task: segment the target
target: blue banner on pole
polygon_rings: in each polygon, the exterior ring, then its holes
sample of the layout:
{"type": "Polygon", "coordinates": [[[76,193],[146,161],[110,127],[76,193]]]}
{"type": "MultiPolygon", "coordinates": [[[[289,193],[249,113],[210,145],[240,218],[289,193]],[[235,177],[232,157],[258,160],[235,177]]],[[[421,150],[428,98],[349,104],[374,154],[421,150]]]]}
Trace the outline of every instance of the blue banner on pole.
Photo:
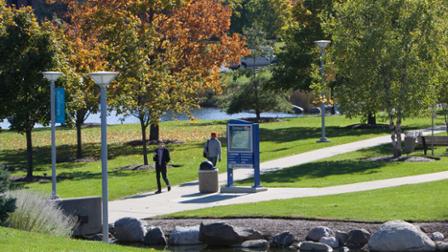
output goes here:
{"type": "Polygon", "coordinates": [[[61,123],[61,124],[65,123],[65,93],[64,88],[55,88],[55,108],[56,106],[55,115],[56,115],[55,122],[57,123],[61,123]]]}

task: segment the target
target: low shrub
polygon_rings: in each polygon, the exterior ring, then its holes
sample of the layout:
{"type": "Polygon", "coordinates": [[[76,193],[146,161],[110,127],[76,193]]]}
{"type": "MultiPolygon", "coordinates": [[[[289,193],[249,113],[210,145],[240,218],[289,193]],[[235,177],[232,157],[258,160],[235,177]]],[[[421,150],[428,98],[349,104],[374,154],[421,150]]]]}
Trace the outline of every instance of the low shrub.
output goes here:
{"type": "Polygon", "coordinates": [[[70,236],[76,224],[76,220],[74,218],[66,216],[54,201],[49,200],[48,196],[44,195],[40,193],[22,190],[10,191],[8,194],[12,197],[16,198],[16,204],[17,208],[13,213],[9,215],[8,222],[10,227],[26,231],[45,233],[60,236],[70,236]]]}
{"type": "Polygon", "coordinates": [[[4,169],[0,168],[0,225],[5,225],[9,214],[13,212],[15,209],[15,199],[5,195],[5,193],[9,188],[9,173],[4,170],[4,169]]]}

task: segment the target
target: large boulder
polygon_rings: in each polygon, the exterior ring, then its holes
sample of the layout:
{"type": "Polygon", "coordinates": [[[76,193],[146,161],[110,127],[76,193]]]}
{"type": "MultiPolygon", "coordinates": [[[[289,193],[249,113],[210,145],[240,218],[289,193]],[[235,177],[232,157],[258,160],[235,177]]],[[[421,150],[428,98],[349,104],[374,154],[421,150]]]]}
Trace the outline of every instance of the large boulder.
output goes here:
{"type": "Polygon", "coordinates": [[[114,235],[118,242],[143,242],[146,231],[146,229],[142,221],[138,219],[130,217],[126,217],[118,220],[114,223],[114,235]]]}
{"type": "Polygon", "coordinates": [[[252,240],[263,239],[263,236],[258,231],[250,229],[244,229],[240,228],[224,223],[213,223],[209,224],[200,224],[199,240],[206,244],[210,246],[230,246],[238,244],[248,240],[252,240]]]}
{"type": "Polygon", "coordinates": [[[335,237],[322,237],[319,242],[327,245],[333,248],[339,248],[340,246],[339,242],[338,241],[335,237]]]}
{"type": "Polygon", "coordinates": [[[163,231],[160,227],[151,227],[147,232],[144,238],[144,244],[150,246],[165,246],[167,243],[165,235],[163,231]]]}
{"type": "Polygon", "coordinates": [[[440,232],[433,232],[431,235],[431,239],[434,241],[443,241],[445,239],[444,235],[440,232]]]}
{"type": "Polygon", "coordinates": [[[448,242],[438,241],[436,241],[436,248],[437,248],[436,250],[440,252],[448,252],[448,242]]]}
{"type": "Polygon", "coordinates": [[[323,252],[332,252],[333,250],[331,247],[325,244],[318,242],[308,241],[304,241],[299,244],[299,249],[300,251],[304,251],[323,252]]]}
{"type": "Polygon", "coordinates": [[[199,239],[199,225],[195,226],[184,227],[176,226],[174,229],[171,233],[168,241],[170,245],[178,246],[181,245],[192,245],[201,244],[201,242],[199,239]]]}
{"type": "Polygon", "coordinates": [[[310,230],[307,236],[306,235],[306,240],[311,241],[319,242],[322,237],[333,237],[334,235],[333,231],[329,228],[324,226],[319,226],[310,230]]]}
{"type": "Polygon", "coordinates": [[[292,245],[294,241],[294,235],[293,235],[289,232],[283,232],[279,234],[277,234],[274,236],[273,236],[271,244],[272,247],[281,248],[286,248],[292,245]]]}
{"type": "Polygon", "coordinates": [[[261,239],[257,239],[259,240],[251,240],[245,241],[241,244],[241,248],[253,249],[258,250],[263,250],[263,251],[269,248],[269,243],[267,240],[261,239]]]}
{"type": "Polygon", "coordinates": [[[367,230],[363,229],[354,229],[356,230],[352,230],[348,233],[348,237],[345,244],[348,248],[353,249],[360,249],[365,246],[368,242],[370,237],[370,234],[367,230]]]}
{"type": "Polygon", "coordinates": [[[335,238],[339,241],[337,242],[341,245],[339,246],[344,246],[348,238],[348,233],[342,231],[336,230],[335,233],[335,238]]]}
{"type": "Polygon", "coordinates": [[[368,243],[369,249],[371,251],[379,251],[377,252],[386,251],[394,252],[396,251],[404,252],[423,251],[436,251],[436,244],[424,233],[417,227],[409,223],[402,221],[390,221],[383,224],[378,231],[375,232],[371,237],[368,243]]]}

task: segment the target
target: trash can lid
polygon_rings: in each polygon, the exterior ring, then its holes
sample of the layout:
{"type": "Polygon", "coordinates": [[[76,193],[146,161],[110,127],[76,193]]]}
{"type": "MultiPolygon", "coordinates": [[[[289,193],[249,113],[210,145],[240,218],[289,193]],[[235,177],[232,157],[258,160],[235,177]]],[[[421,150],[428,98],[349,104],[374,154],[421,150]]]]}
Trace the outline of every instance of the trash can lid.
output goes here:
{"type": "Polygon", "coordinates": [[[201,163],[199,167],[199,170],[214,170],[215,168],[212,163],[213,162],[211,162],[207,160],[202,162],[201,163]]]}

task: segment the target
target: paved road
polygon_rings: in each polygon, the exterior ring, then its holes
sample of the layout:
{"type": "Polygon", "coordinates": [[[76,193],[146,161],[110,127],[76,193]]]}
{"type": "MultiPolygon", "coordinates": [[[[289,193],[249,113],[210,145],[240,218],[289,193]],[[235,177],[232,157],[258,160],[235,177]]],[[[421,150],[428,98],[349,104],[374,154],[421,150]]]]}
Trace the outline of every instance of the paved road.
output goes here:
{"type": "MultiPolygon", "coordinates": [[[[113,201],[109,203],[109,222],[113,222],[120,218],[125,217],[148,218],[164,214],[223,205],[237,204],[272,200],[337,194],[351,192],[363,191],[396,186],[448,179],[448,172],[437,173],[375,181],[320,188],[269,188],[268,191],[251,194],[199,194],[197,181],[192,182],[173,187],[171,191],[156,195],[152,192],[145,193],[128,197],[124,199],[113,201]]],[[[383,136],[374,138],[320,149],[300,154],[262,163],[261,168],[262,172],[276,170],[307,163],[345,153],[376,146],[390,142],[390,136],[383,136]]],[[[236,170],[234,173],[234,180],[240,180],[248,178],[254,174],[249,170],[236,170]]],[[[220,185],[224,185],[226,181],[226,174],[224,173],[219,176],[220,185]]]]}

